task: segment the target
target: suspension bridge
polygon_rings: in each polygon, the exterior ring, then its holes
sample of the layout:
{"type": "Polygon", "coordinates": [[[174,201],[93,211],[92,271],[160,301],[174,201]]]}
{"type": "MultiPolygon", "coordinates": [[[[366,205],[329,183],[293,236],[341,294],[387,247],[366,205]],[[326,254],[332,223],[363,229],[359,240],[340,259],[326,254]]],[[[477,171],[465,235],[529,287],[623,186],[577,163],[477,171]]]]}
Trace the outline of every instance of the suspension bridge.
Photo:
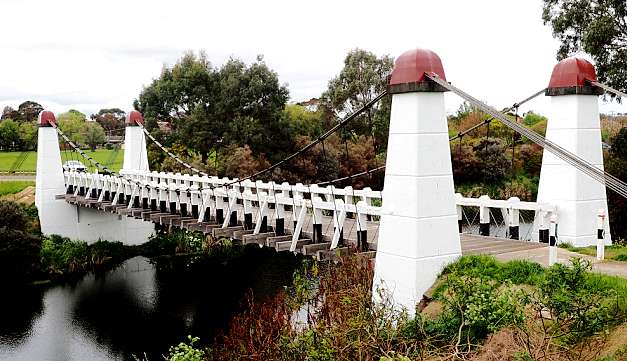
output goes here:
{"type": "Polygon", "coordinates": [[[39,116],[39,132],[36,199],[43,233],[90,241],[101,239],[118,240],[127,243],[143,243],[158,229],[174,227],[274,248],[278,251],[298,252],[323,259],[333,259],[352,249],[362,252],[364,257],[376,257],[375,287],[384,283],[402,307],[412,309],[435,280],[443,265],[456,259],[465,247],[467,252],[482,252],[491,239],[471,235],[502,237],[503,247],[510,250],[555,246],[558,241],[580,246],[611,244],[611,235],[605,213],[607,207],[606,188],[627,197],[627,185],[603,170],[598,104],[598,96],[605,90],[626,95],[597,82],[593,65],[582,59],[567,59],[555,65],[548,87],[506,110],[511,110],[541,94],[552,97],[546,139],[447,82],[440,58],[430,50],[413,49],[398,57],[387,90],[306,147],[265,170],[243,179],[218,178],[198,170],[167,150],[149,133],[139,112],[133,110],[126,117],[124,164],[118,175],[81,152],[58,128],[53,113],[44,110],[39,116]],[[449,139],[443,92],[452,92],[545,149],[537,202],[524,202],[517,199],[465,198],[454,192],[449,141],[463,137],[466,132],[449,139]],[[389,142],[386,166],[350,176],[357,177],[385,169],[385,190],[342,188],[332,186],[337,180],[316,184],[294,184],[255,180],[316,146],[385,96],[392,96],[389,142]],[[147,137],[195,175],[149,171],[146,148],[147,137]],[[92,173],[62,170],[58,136],[103,171],[92,173]]]}

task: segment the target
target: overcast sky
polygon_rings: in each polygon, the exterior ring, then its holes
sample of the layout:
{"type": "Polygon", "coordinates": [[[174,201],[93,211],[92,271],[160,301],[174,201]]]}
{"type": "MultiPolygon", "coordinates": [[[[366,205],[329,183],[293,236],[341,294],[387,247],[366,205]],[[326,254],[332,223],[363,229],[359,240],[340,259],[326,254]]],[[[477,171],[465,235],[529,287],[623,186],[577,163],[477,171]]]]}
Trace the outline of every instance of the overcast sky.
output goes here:
{"type": "MultiPolygon", "coordinates": [[[[23,101],[33,100],[57,114],[76,109],[89,115],[103,108],[117,107],[129,112],[140,91],[159,75],[164,64],[172,65],[187,51],[205,51],[213,64],[218,67],[232,57],[251,63],[261,53],[269,67],[278,72],[281,83],[288,83],[292,101],[298,102],[319,96],[326,88],[328,81],[342,70],[344,57],[352,49],[361,48],[379,55],[387,54],[395,58],[407,50],[418,47],[430,49],[441,57],[447,80],[474,96],[500,109],[519,101],[547,86],[553,68],[558,44],[541,20],[541,0],[342,1],[271,1],[113,0],[96,2],[81,0],[0,0],[0,35],[0,106],[17,108],[23,101]]],[[[543,96],[522,107],[521,112],[531,109],[547,115],[549,101],[543,96]]],[[[462,101],[454,95],[446,94],[447,111],[454,112],[462,101]]],[[[627,112],[627,105],[601,104],[601,112],[627,112]]]]}

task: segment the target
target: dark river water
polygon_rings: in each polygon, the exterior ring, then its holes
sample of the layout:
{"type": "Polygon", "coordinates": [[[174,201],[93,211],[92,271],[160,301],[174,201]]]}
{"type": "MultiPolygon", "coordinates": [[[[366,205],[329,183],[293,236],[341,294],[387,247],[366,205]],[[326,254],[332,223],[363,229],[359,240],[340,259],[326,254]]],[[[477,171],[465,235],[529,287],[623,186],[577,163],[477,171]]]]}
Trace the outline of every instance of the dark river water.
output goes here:
{"type": "Polygon", "coordinates": [[[133,354],[143,359],[145,353],[150,361],[163,360],[162,355],[168,355],[169,347],[187,339],[187,335],[198,336],[202,344],[210,346],[217,334],[228,329],[228,321],[239,312],[241,299],[252,289],[257,300],[272,298],[280,288],[291,284],[291,276],[301,259],[290,253],[279,253],[254,246],[235,256],[218,256],[199,258],[181,256],[152,260],[141,257],[130,259],[115,269],[99,274],[90,274],[77,281],[52,286],[4,287],[0,295],[0,360],[133,360],[133,354]]]}

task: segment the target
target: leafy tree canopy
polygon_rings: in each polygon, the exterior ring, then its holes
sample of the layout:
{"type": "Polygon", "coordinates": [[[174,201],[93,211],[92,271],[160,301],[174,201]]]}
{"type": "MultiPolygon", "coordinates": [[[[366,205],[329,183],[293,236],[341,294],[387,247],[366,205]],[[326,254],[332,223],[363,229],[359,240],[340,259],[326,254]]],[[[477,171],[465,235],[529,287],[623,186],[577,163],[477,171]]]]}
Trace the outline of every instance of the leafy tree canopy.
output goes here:
{"type": "Polygon", "coordinates": [[[91,115],[91,119],[99,124],[105,132],[106,134],[120,136],[124,134],[125,128],[125,123],[126,113],[122,110],[118,108],[112,108],[110,109],[101,109],[96,113],[91,115]]]}
{"type": "Polygon", "coordinates": [[[6,106],[3,110],[2,119],[12,119],[19,122],[32,122],[36,121],[40,112],[44,110],[43,106],[33,101],[26,101],[19,105],[17,110],[16,110],[9,106],[6,106]]]}
{"type": "Polygon", "coordinates": [[[165,143],[177,142],[186,145],[191,153],[200,154],[205,165],[209,154],[218,148],[231,144],[248,145],[254,155],[266,151],[275,151],[282,138],[278,124],[289,95],[286,85],[279,85],[278,75],[266,66],[261,56],[249,66],[240,60],[231,59],[219,69],[212,67],[204,51],[196,55],[190,51],[172,67],[165,66],[159,78],[155,79],[149,86],[144,88],[134,103],[134,108],[143,113],[149,130],[157,128],[157,122],[169,122],[172,130],[165,143]]]}
{"type": "MultiPolygon", "coordinates": [[[[553,36],[561,42],[557,55],[558,60],[572,56],[583,51],[591,56],[595,63],[598,78],[600,82],[607,84],[616,89],[625,90],[627,85],[627,3],[623,0],[543,0],[543,13],[542,18],[545,24],[549,24],[553,30],[553,36]]],[[[610,94],[611,97],[621,99],[610,94]]]]}
{"type": "Polygon", "coordinates": [[[103,144],[106,140],[105,133],[103,129],[99,124],[95,122],[91,122],[91,123],[87,125],[82,129],[83,137],[85,143],[89,146],[91,151],[95,151],[98,145],[103,144]]]}
{"type": "Polygon", "coordinates": [[[0,124],[0,146],[6,149],[11,148],[17,146],[20,140],[20,124],[12,119],[5,119],[0,124]]]}
{"type": "MultiPolygon", "coordinates": [[[[335,121],[353,113],[369,102],[386,89],[390,79],[394,64],[394,59],[386,55],[378,57],[371,52],[358,48],[348,53],[344,61],[344,67],[339,75],[329,81],[328,88],[320,97],[321,109],[328,117],[335,119],[335,121]]],[[[377,140],[378,150],[387,147],[387,136],[389,124],[391,97],[386,97],[371,109],[349,123],[346,127],[346,138],[355,135],[371,135],[371,126],[377,140]]]]}

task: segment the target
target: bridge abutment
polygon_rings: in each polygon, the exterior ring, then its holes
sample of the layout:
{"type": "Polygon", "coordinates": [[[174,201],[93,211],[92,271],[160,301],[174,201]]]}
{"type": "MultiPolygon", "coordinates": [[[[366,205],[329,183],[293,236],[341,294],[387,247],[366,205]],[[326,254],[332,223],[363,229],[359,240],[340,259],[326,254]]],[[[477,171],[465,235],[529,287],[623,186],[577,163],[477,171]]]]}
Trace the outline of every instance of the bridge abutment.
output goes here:
{"type": "MultiPolygon", "coordinates": [[[[584,59],[571,58],[561,61],[555,66],[546,95],[551,97],[551,103],[546,138],[597,167],[603,169],[603,159],[598,100],[598,95],[602,94],[602,89],[587,84],[586,79],[596,81],[594,66],[584,59]]],[[[548,151],[544,151],[537,200],[558,206],[559,221],[558,234],[559,242],[566,242],[578,246],[597,245],[597,216],[599,209],[607,210],[607,202],[605,185],[593,179],[548,151]]],[[[608,228],[605,237],[605,244],[611,244],[610,232],[608,228]]]]}
{"type": "Polygon", "coordinates": [[[436,281],[438,274],[446,264],[452,262],[461,255],[461,250],[450,154],[443,89],[424,77],[424,73],[435,73],[444,79],[444,73],[439,56],[428,50],[416,49],[403,53],[396,62],[388,92],[393,93],[381,221],[373,286],[374,294],[378,295],[377,288],[382,287],[390,291],[395,302],[412,316],[425,291],[436,281]]]}

